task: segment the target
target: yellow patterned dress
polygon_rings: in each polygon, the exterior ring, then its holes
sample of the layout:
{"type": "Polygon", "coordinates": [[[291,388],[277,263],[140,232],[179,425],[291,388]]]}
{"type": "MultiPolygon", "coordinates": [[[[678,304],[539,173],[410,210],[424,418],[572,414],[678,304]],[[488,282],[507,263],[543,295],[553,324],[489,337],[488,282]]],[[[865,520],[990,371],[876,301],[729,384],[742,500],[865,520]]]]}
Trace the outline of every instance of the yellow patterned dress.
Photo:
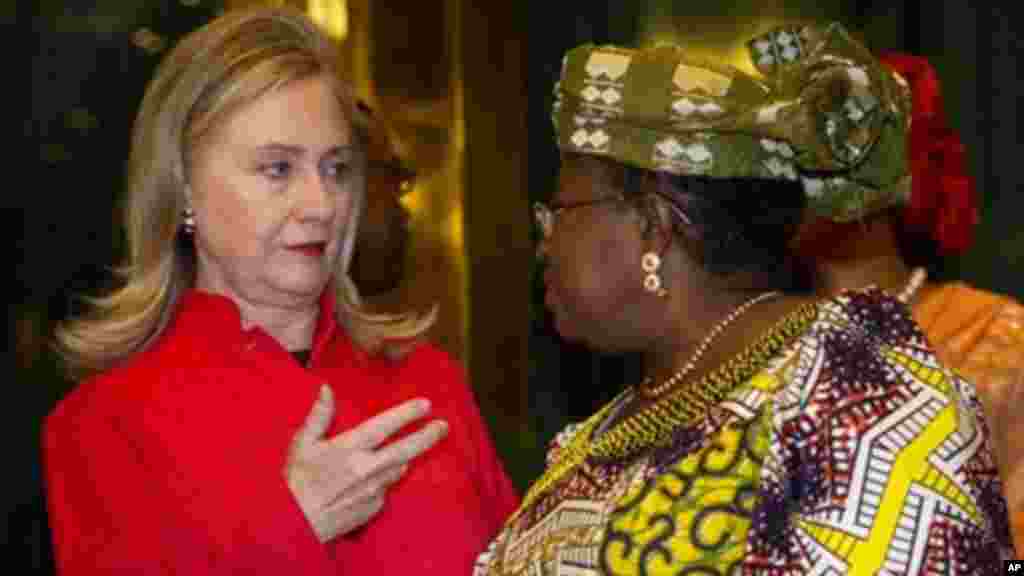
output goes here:
{"type": "Polygon", "coordinates": [[[645,419],[630,416],[609,427],[618,410],[630,403],[630,389],[581,425],[568,427],[553,443],[546,471],[474,567],[475,576],[506,575],[689,574],[693,575],[900,574],[997,574],[1011,556],[1005,503],[981,408],[972,386],[939,364],[905,306],[878,290],[854,291],[809,307],[810,314],[790,316],[788,336],[765,362],[724,389],[687,397],[688,406],[670,401],[645,419]],[[644,425],[671,421],[661,432],[644,425]]]}

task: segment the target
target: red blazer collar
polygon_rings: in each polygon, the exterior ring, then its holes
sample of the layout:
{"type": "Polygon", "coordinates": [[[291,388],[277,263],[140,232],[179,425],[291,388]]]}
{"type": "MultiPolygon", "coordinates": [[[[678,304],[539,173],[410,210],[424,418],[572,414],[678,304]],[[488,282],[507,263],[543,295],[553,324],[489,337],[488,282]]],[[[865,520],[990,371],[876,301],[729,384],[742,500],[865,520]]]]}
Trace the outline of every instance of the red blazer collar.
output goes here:
{"type": "MultiPolygon", "coordinates": [[[[236,303],[225,296],[195,289],[191,289],[183,294],[177,306],[175,317],[168,329],[167,335],[185,334],[192,338],[199,337],[215,348],[225,348],[244,347],[257,338],[269,338],[265,331],[258,328],[243,330],[240,311],[236,303]]],[[[340,333],[335,315],[336,305],[336,298],[332,284],[325,289],[320,299],[320,311],[313,337],[312,358],[317,359],[334,337],[340,333]]]]}

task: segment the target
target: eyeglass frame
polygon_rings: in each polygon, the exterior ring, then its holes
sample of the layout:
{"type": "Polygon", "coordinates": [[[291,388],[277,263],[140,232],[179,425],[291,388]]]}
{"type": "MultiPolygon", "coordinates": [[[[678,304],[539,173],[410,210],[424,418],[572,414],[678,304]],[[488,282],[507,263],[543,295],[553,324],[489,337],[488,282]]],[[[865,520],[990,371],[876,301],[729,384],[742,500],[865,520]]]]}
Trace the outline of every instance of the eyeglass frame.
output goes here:
{"type": "Polygon", "coordinates": [[[623,201],[624,197],[620,195],[611,196],[594,199],[568,203],[552,202],[547,203],[539,201],[533,202],[533,208],[534,222],[541,234],[541,238],[545,240],[549,239],[553,233],[556,219],[561,213],[573,209],[597,205],[610,202],[616,202],[623,201]]]}

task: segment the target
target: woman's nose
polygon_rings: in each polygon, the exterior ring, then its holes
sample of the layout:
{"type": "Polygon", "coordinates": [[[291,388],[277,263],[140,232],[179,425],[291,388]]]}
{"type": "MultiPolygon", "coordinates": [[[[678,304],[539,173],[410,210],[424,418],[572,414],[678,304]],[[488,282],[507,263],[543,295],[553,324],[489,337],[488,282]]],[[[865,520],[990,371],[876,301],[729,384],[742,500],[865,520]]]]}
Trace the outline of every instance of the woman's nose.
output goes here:
{"type": "Polygon", "coordinates": [[[550,246],[550,238],[542,234],[541,235],[537,242],[535,250],[535,258],[542,261],[547,259],[548,257],[550,246]]]}
{"type": "Polygon", "coordinates": [[[296,212],[301,220],[316,220],[327,221],[333,217],[336,206],[337,195],[332,188],[335,184],[319,173],[312,173],[303,178],[299,185],[296,203],[296,212]]]}

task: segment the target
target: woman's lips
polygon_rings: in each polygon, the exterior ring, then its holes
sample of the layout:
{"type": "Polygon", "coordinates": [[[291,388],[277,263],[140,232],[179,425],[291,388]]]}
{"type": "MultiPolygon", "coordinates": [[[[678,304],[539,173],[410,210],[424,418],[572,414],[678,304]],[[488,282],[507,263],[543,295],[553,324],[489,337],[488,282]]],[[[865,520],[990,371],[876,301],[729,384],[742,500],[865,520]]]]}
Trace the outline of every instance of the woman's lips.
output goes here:
{"type": "Polygon", "coordinates": [[[311,243],[307,243],[290,246],[287,249],[312,257],[319,257],[323,255],[326,246],[326,242],[313,242],[311,243]]]}
{"type": "Polygon", "coordinates": [[[543,278],[543,284],[545,289],[544,294],[544,301],[545,305],[549,310],[554,311],[556,302],[556,298],[552,274],[549,267],[545,272],[543,278]]]}
{"type": "Polygon", "coordinates": [[[544,301],[546,308],[552,312],[555,312],[558,305],[558,298],[554,287],[550,285],[545,285],[544,301]]]}

